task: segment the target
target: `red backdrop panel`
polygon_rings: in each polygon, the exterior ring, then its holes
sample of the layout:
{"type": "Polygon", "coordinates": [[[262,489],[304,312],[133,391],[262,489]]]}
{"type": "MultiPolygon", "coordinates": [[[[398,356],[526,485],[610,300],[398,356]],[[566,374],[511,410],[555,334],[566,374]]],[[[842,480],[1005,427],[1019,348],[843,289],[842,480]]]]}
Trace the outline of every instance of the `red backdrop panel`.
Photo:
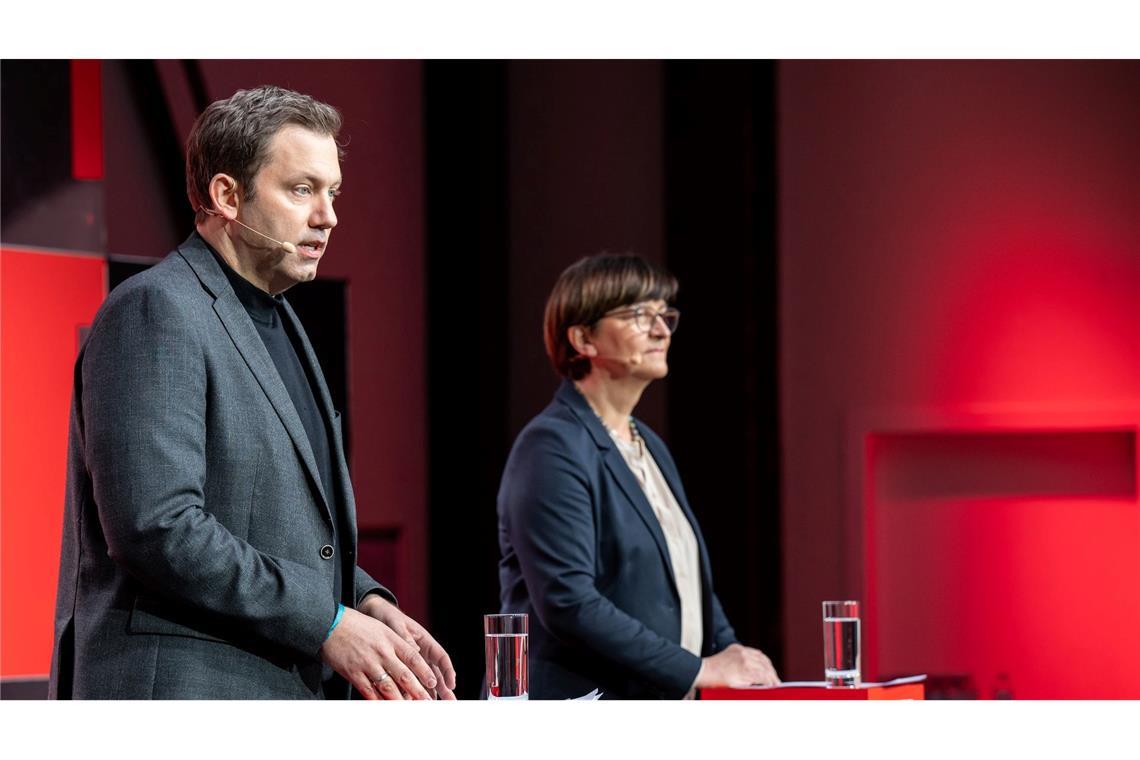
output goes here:
{"type": "MultiPolygon", "coordinates": [[[[1140,504],[1115,499],[1135,482],[1135,472],[1115,465],[1127,455],[1118,437],[1035,439],[1014,448],[977,438],[980,457],[941,441],[928,457],[912,445],[892,460],[865,522],[865,435],[899,431],[877,418],[862,426],[854,421],[880,409],[915,408],[929,412],[912,431],[943,433],[954,409],[1023,409],[1016,431],[1107,429],[1137,420],[1099,410],[1140,408],[1140,226],[1136,222],[1140,157],[1140,64],[1124,61],[792,61],[779,64],[781,417],[786,679],[821,677],[820,600],[839,597],[881,598],[884,627],[893,610],[949,599],[968,605],[960,621],[977,623],[958,651],[946,650],[933,625],[911,632],[947,656],[928,667],[974,667],[988,680],[999,663],[1040,665],[1046,680],[1050,661],[1065,667],[1070,696],[1119,694],[1119,678],[1135,645],[1108,613],[1123,590],[1140,586],[1140,565],[1123,554],[1136,549],[1140,504]],[[1046,617],[1055,639],[1025,638],[1046,617]],[[1082,474],[1104,473],[1090,488],[1074,488],[1082,474]],[[1097,693],[1081,678],[1107,678],[1097,693]],[[1083,643],[1078,666],[1074,639],[1079,628],[1083,643]],[[921,490],[936,484],[943,490],[937,499],[921,490]],[[976,645],[970,663],[953,659],[976,645]],[[875,580],[907,586],[863,588],[875,580]],[[1059,428],[1050,409],[1069,415],[1059,428]]],[[[864,629],[866,646],[901,657],[883,667],[910,671],[914,642],[875,641],[875,631],[864,629]]],[[[1012,673],[1014,696],[1058,694],[1036,675],[1012,673]]],[[[957,428],[992,433],[994,426],[957,428]]]]}
{"type": "Polygon", "coordinates": [[[0,485],[0,677],[46,675],[49,669],[66,471],[66,450],[72,372],[79,345],[80,328],[89,324],[104,297],[106,288],[106,264],[103,258],[5,249],[0,250],[0,446],[3,452],[0,485]]]}
{"type": "Polygon", "coordinates": [[[1137,430],[1133,429],[960,432],[873,435],[868,442],[867,561],[864,670],[873,676],[910,673],[969,676],[980,697],[990,697],[1001,686],[1018,698],[1140,698],[1140,661],[1130,655],[1140,623],[1140,608],[1133,601],[1140,572],[1140,527],[1136,498],[1137,430]]]}
{"type": "Polygon", "coordinates": [[[104,173],[102,91],[101,62],[96,60],[73,60],[71,64],[71,121],[72,143],[72,173],[74,178],[80,180],[102,180],[104,173]]]}

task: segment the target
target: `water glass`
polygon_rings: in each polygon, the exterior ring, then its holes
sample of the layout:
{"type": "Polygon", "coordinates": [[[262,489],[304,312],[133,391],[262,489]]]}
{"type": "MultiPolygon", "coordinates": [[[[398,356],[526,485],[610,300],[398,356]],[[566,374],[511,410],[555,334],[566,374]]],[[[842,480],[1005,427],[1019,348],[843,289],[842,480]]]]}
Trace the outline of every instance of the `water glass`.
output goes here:
{"type": "Polygon", "coordinates": [[[825,679],[829,687],[858,687],[861,683],[860,660],[860,646],[861,642],[859,601],[826,601],[822,602],[825,679]]]}
{"type": "Polygon", "coordinates": [[[489,699],[528,699],[528,663],[527,654],[528,632],[528,617],[526,613],[484,614],[487,695],[489,699]]]}

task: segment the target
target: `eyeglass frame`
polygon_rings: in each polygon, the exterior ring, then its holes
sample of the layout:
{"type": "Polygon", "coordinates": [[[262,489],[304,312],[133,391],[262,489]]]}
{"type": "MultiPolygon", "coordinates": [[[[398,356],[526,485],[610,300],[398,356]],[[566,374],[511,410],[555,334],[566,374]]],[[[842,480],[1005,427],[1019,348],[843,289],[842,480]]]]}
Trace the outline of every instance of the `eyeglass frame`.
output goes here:
{"type": "Polygon", "coordinates": [[[675,333],[678,326],[681,313],[676,307],[668,306],[661,310],[651,310],[649,306],[642,305],[640,306],[623,307],[604,314],[596,320],[593,324],[607,317],[617,317],[632,316],[635,324],[641,332],[650,333],[659,318],[671,335],[675,333]],[[648,325],[642,325],[642,321],[646,316],[650,317],[648,325]],[[672,326],[669,322],[670,317],[672,318],[672,326]]]}

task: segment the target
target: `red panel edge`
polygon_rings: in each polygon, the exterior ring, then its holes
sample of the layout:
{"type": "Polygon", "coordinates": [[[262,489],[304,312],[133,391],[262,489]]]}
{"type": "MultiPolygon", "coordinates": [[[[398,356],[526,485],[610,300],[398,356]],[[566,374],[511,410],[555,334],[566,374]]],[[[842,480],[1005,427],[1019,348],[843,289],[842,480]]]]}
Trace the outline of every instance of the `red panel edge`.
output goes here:
{"type": "Polygon", "coordinates": [[[878,679],[882,677],[879,667],[877,605],[877,562],[875,538],[875,519],[874,508],[876,503],[875,480],[876,436],[871,432],[861,438],[863,450],[862,463],[862,488],[860,493],[862,518],[863,590],[861,666],[863,678],[878,679]],[[867,646],[865,642],[874,642],[873,646],[867,646]]]}
{"type": "Polygon", "coordinates": [[[101,62],[97,60],[72,60],[70,65],[71,99],[72,175],[77,180],[102,180],[104,176],[103,122],[101,86],[101,62]]]}
{"type": "Polygon", "coordinates": [[[814,687],[786,687],[774,689],[715,687],[700,690],[700,699],[714,701],[741,700],[776,700],[853,701],[888,700],[925,700],[925,685],[921,683],[843,689],[833,689],[814,687]]]}

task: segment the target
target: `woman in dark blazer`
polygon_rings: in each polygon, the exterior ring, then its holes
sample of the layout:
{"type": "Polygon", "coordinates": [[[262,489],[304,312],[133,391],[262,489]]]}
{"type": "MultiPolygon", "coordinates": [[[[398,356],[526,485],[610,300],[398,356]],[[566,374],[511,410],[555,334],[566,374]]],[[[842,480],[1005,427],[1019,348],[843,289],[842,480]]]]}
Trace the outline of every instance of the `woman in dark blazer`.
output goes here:
{"type": "Polygon", "coordinates": [[[576,698],[596,688],[609,698],[682,698],[705,686],[779,683],[773,667],[763,652],[739,644],[714,592],[706,548],[671,455],[661,439],[631,414],[647,385],[667,375],[667,353],[680,313],[668,305],[678,289],[674,277],[637,256],[604,255],[583,259],[562,272],[547,303],[544,328],[547,353],[564,379],[551,404],[525,427],[512,448],[498,494],[501,611],[529,613],[530,697],[535,698],[576,698]]]}

